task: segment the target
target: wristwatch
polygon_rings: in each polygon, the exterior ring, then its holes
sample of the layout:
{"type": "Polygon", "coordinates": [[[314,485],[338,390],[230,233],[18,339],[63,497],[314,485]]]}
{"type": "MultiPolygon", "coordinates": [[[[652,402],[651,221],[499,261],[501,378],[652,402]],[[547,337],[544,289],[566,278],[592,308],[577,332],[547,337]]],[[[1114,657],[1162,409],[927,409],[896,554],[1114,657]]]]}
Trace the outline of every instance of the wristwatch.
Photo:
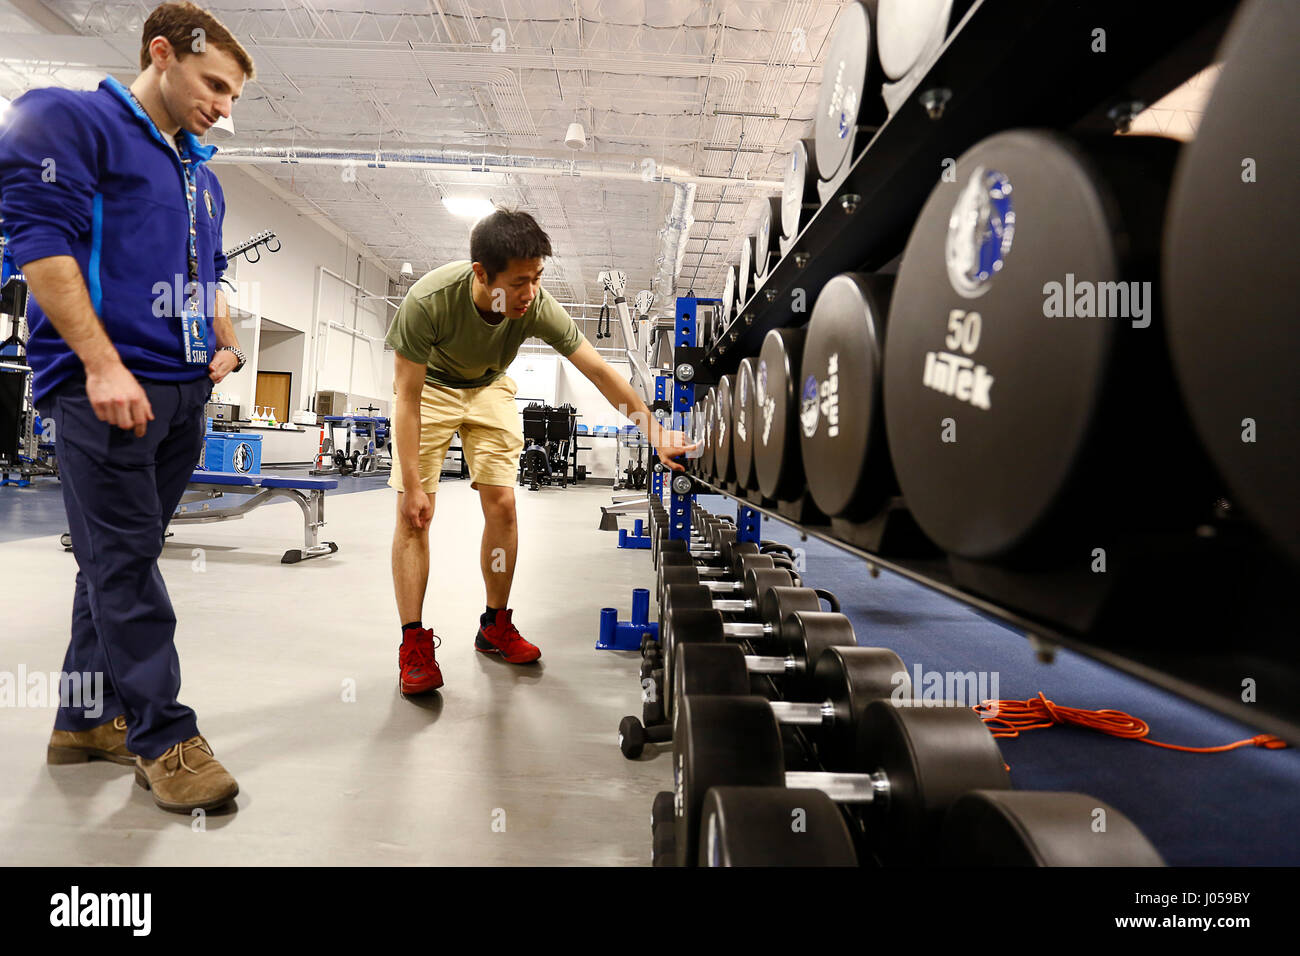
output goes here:
{"type": "Polygon", "coordinates": [[[244,353],[239,348],[231,346],[223,346],[216,351],[229,351],[233,352],[239,363],[233,371],[238,372],[244,367],[246,360],[244,353]]]}

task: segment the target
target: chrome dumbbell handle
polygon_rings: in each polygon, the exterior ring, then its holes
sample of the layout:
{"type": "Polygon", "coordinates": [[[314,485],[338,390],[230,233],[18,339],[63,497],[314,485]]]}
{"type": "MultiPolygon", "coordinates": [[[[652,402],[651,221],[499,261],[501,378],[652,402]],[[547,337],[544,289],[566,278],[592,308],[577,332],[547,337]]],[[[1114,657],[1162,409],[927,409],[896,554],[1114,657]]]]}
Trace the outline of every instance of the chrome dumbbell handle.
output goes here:
{"type": "MultiPolygon", "coordinates": [[[[725,637],[740,639],[752,639],[770,637],[774,634],[771,624],[754,622],[729,622],[723,624],[723,633],[725,637]]],[[[714,602],[715,609],[722,610],[716,606],[724,602],[714,602]]]]}
{"type": "Polygon", "coordinates": [[[815,789],[823,792],[836,803],[851,804],[868,804],[878,802],[887,802],[889,795],[889,780],[881,770],[871,774],[861,773],[835,773],[811,771],[792,771],[785,773],[786,787],[792,789],[815,789]]]}
{"type": "Polygon", "coordinates": [[[771,705],[774,715],[779,723],[794,725],[820,726],[833,720],[835,713],[833,704],[828,701],[820,703],[808,703],[781,701],[772,701],[771,705]]]}
{"type": "Polygon", "coordinates": [[[743,583],[732,580],[719,580],[717,581],[700,581],[700,586],[705,587],[714,593],[734,593],[743,591],[743,583]]]}

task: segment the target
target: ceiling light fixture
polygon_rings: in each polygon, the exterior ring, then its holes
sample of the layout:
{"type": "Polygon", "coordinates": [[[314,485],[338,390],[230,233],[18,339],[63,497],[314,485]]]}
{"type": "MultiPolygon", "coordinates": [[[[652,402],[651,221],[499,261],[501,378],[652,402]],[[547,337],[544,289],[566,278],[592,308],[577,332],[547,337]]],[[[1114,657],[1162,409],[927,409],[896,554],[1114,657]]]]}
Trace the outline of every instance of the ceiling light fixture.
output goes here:
{"type": "Polygon", "coordinates": [[[571,122],[568,127],[564,142],[567,147],[573,150],[580,150],[585,148],[586,144],[586,138],[584,128],[580,122],[571,122]]]}
{"type": "Polygon", "coordinates": [[[445,207],[454,215],[477,220],[489,215],[495,211],[495,206],[490,200],[478,197],[456,196],[443,196],[442,201],[445,207]]]}

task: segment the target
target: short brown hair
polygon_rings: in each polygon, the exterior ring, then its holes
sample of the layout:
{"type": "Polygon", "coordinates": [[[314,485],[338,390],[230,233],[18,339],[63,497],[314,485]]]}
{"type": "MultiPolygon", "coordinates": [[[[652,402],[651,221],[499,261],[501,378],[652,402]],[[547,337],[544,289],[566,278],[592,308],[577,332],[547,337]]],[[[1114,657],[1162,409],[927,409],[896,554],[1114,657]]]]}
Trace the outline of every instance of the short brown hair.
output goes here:
{"type": "Polygon", "coordinates": [[[495,211],[479,221],[471,230],[470,249],[471,259],[482,264],[490,280],[504,270],[511,259],[532,259],[552,256],[552,247],[548,236],[532,216],[524,212],[498,206],[495,211]]]}
{"type": "Polygon", "coordinates": [[[141,71],[147,70],[153,61],[148,48],[153,38],[161,36],[169,41],[178,60],[183,59],[192,52],[202,52],[195,49],[195,30],[202,30],[203,44],[226,51],[235,59],[248,79],[256,77],[253,59],[224,24],[206,10],[187,0],[182,2],[165,2],[151,12],[143,27],[140,60],[141,71]]]}

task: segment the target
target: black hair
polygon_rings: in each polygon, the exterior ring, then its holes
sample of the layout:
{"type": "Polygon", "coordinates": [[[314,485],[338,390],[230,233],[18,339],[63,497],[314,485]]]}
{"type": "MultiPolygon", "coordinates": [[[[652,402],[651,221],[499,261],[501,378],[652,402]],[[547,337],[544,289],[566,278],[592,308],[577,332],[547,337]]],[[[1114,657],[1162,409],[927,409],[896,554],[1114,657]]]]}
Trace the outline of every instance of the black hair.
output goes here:
{"type": "Polygon", "coordinates": [[[524,212],[498,207],[494,212],[477,222],[471,231],[470,244],[471,260],[482,264],[489,279],[503,271],[511,259],[532,259],[552,256],[551,240],[532,216],[524,212]]]}

